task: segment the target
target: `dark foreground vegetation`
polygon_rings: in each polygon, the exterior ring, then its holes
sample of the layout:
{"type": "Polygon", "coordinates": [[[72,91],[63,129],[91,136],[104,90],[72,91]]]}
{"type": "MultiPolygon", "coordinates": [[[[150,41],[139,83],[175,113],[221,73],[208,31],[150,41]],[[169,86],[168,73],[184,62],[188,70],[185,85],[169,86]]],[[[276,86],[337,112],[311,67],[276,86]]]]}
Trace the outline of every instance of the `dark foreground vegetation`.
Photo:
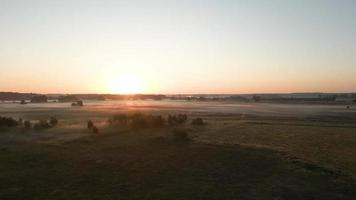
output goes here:
{"type": "MultiPolygon", "coordinates": [[[[14,143],[10,144],[0,141],[1,146],[0,163],[0,199],[25,199],[29,200],[54,199],[190,199],[352,199],[356,196],[354,183],[345,177],[340,177],[321,168],[287,159],[275,152],[268,150],[240,147],[240,146],[229,147],[189,143],[178,143],[157,135],[154,131],[126,131],[99,136],[94,136],[58,146],[31,142],[14,143]]],[[[185,134],[178,131],[178,135],[185,134]]]]}
{"type": "Polygon", "coordinates": [[[166,118],[161,115],[144,114],[140,113],[135,113],[130,115],[124,114],[119,114],[115,115],[108,120],[108,123],[112,126],[126,126],[134,129],[151,128],[158,128],[166,126],[170,126],[172,127],[181,125],[185,124],[188,120],[188,116],[185,114],[172,115],[168,115],[166,118]]]}
{"type": "MultiPolygon", "coordinates": [[[[47,140],[52,131],[59,136],[77,133],[67,133],[61,127],[66,119],[53,117],[46,120],[32,122],[28,120],[0,117],[1,121],[7,128],[7,132],[0,133],[0,200],[26,199],[30,200],[55,199],[81,199],[85,200],[96,199],[289,199],[354,199],[356,192],[356,184],[353,178],[341,172],[290,155],[265,148],[259,148],[236,145],[213,145],[198,143],[193,136],[195,131],[207,132],[213,129],[212,121],[206,117],[181,114],[121,113],[112,116],[102,124],[93,118],[81,124],[83,130],[74,130],[84,132],[87,136],[63,142],[55,142],[47,140]],[[36,135],[35,140],[14,140],[15,137],[31,138],[31,134],[36,135]],[[8,124],[16,124],[15,126],[8,127],[8,124]]],[[[227,124],[217,134],[225,134],[227,124]]],[[[253,124],[255,131],[261,125],[253,124]]]]}
{"type": "Polygon", "coordinates": [[[0,127],[14,127],[18,125],[18,121],[17,121],[14,119],[10,117],[4,117],[0,116],[0,127]]]}
{"type": "Polygon", "coordinates": [[[10,117],[4,117],[0,116],[0,128],[12,128],[20,126],[25,128],[28,129],[33,128],[37,130],[44,129],[52,128],[56,126],[58,123],[58,119],[55,117],[51,117],[47,120],[39,120],[35,123],[32,126],[32,122],[29,120],[24,120],[21,118],[18,119],[20,120],[16,120],[10,117]]]}

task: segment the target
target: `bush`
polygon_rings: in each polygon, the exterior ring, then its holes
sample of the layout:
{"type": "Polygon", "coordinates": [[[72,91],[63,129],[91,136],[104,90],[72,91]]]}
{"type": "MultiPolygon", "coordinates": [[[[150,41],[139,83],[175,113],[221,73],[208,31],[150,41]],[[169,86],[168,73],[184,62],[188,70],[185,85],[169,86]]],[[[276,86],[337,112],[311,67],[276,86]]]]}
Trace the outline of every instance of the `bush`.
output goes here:
{"type": "Polygon", "coordinates": [[[190,139],[187,132],[185,130],[179,129],[175,129],[174,128],[172,137],[173,141],[179,142],[183,142],[190,141],[190,139]]]}
{"type": "Polygon", "coordinates": [[[45,120],[41,120],[33,126],[35,127],[33,128],[38,129],[46,129],[51,128],[51,125],[45,120]]]}
{"type": "Polygon", "coordinates": [[[169,115],[168,118],[168,125],[173,126],[183,124],[187,121],[188,118],[186,114],[180,114],[178,115],[169,115]]]}
{"type": "Polygon", "coordinates": [[[31,128],[32,126],[31,122],[29,120],[25,120],[27,121],[24,121],[24,127],[27,128],[31,128]]]}
{"type": "Polygon", "coordinates": [[[109,120],[110,125],[121,125],[126,126],[128,122],[128,120],[129,120],[127,115],[125,114],[119,114],[115,115],[110,119],[109,120]]]}
{"type": "Polygon", "coordinates": [[[177,120],[179,124],[181,124],[185,123],[188,119],[187,115],[185,114],[180,114],[177,116],[177,120]]]}
{"type": "Polygon", "coordinates": [[[53,127],[57,125],[58,123],[58,121],[56,117],[50,117],[49,124],[53,127]]]}
{"type": "Polygon", "coordinates": [[[98,134],[99,132],[98,128],[94,125],[92,128],[93,133],[98,134]]]}
{"type": "Polygon", "coordinates": [[[93,129],[94,125],[94,123],[90,120],[88,120],[87,123],[87,128],[90,129],[88,130],[93,129]]]}
{"type": "Polygon", "coordinates": [[[200,126],[205,124],[202,118],[196,118],[192,120],[191,124],[193,125],[200,126]]]}
{"type": "Polygon", "coordinates": [[[14,119],[10,117],[1,117],[0,115],[0,127],[4,126],[5,128],[5,126],[9,127],[13,127],[18,125],[18,121],[17,121],[14,119]]]}
{"type": "Polygon", "coordinates": [[[160,115],[157,116],[151,115],[149,116],[148,117],[149,126],[152,127],[156,128],[159,127],[163,127],[165,124],[165,119],[160,115]]]}

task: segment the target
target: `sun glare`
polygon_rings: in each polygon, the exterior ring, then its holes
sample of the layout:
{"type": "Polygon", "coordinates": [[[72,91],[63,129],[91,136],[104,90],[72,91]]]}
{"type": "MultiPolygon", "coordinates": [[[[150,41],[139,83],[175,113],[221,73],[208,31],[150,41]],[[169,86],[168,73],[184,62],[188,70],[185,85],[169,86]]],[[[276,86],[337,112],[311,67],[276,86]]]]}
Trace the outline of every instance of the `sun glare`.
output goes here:
{"type": "Polygon", "coordinates": [[[137,77],[129,75],[120,77],[116,80],[114,80],[111,84],[111,92],[119,94],[135,94],[142,93],[144,88],[142,82],[137,77]]]}

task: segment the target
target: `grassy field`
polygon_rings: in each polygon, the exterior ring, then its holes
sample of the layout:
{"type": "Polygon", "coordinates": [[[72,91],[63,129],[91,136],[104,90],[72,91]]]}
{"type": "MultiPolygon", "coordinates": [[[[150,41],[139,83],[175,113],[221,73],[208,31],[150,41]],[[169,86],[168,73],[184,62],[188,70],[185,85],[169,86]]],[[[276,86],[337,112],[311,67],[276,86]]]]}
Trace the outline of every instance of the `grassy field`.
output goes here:
{"type": "Polygon", "coordinates": [[[69,108],[65,107],[51,108],[3,109],[1,115],[33,120],[45,119],[55,115],[59,120],[58,126],[47,130],[28,130],[22,127],[0,130],[0,199],[353,199],[356,195],[356,116],[352,113],[303,115],[289,116],[244,114],[238,113],[219,113],[186,107],[165,107],[155,106],[140,108],[135,107],[117,108],[97,108],[93,106],[85,108],[69,108]],[[202,117],[207,124],[203,126],[193,126],[188,123],[175,127],[148,128],[137,130],[119,126],[108,126],[107,119],[115,113],[133,113],[135,112],[166,115],[173,113],[186,113],[189,118],[202,117]],[[171,139],[174,128],[185,130],[193,141],[178,142],[171,139]],[[99,136],[85,129],[87,119],[93,120],[100,130],[99,136]]]}

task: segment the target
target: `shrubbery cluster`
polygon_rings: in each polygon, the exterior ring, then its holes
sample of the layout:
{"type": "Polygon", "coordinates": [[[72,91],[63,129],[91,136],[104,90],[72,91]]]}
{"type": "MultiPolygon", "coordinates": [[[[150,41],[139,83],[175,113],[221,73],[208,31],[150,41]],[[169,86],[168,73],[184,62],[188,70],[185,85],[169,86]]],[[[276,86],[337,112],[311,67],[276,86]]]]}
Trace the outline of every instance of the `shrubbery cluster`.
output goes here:
{"type": "Polygon", "coordinates": [[[55,117],[50,117],[50,119],[48,120],[41,120],[33,125],[33,127],[31,121],[27,120],[24,120],[21,118],[20,117],[18,121],[10,117],[1,117],[0,115],[0,127],[14,127],[19,125],[23,125],[26,128],[32,128],[32,127],[36,129],[46,129],[54,127],[58,124],[58,119],[55,117]]]}
{"type": "Polygon", "coordinates": [[[0,127],[13,127],[18,125],[18,121],[17,121],[14,119],[10,117],[4,117],[0,116],[0,127]]]}
{"type": "Polygon", "coordinates": [[[188,120],[188,118],[186,114],[180,114],[176,115],[169,115],[168,118],[168,125],[172,125],[171,126],[183,124],[188,120]]]}
{"type": "MultiPolygon", "coordinates": [[[[160,115],[149,115],[138,113],[136,113],[132,115],[123,114],[119,114],[115,115],[108,120],[109,125],[120,126],[128,126],[132,128],[138,129],[145,128],[157,128],[165,126],[165,125],[172,126],[182,125],[188,121],[188,116],[185,114],[172,115],[168,115],[167,120],[165,118],[160,115]]],[[[199,126],[199,125],[203,125],[205,124],[202,118],[196,118],[192,120],[191,124],[199,126]]]]}
{"type": "MultiPolygon", "coordinates": [[[[33,125],[33,128],[36,129],[47,129],[52,128],[56,126],[57,126],[58,122],[58,119],[55,117],[50,117],[50,119],[48,120],[41,120],[33,125]]],[[[26,128],[31,128],[32,125],[30,121],[26,121],[25,120],[24,125],[26,128]]]]}
{"type": "Polygon", "coordinates": [[[110,125],[128,126],[135,129],[149,128],[158,128],[164,126],[166,121],[161,115],[145,115],[140,113],[136,113],[132,115],[120,114],[115,115],[111,118],[108,121],[110,125]]]}
{"type": "MultiPolygon", "coordinates": [[[[188,121],[188,117],[186,114],[170,115],[166,118],[165,118],[160,115],[151,115],[139,113],[136,113],[131,115],[125,114],[118,114],[111,117],[108,121],[109,124],[113,126],[122,126],[129,127],[135,129],[154,128],[165,127],[163,126],[175,127],[172,131],[171,137],[173,141],[178,142],[186,142],[191,140],[187,132],[184,128],[180,128],[177,126],[184,124],[188,121]]],[[[198,126],[205,125],[204,119],[200,118],[195,118],[191,121],[191,125],[198,126]]],[[[89,129],[94,126],[90,120],[87,125],[89,129]]]]}
{"type": "Polygon", "coordinates": [[[25,120],[24,123],[24,127],[27,128],[31,128],[32,126],[31,122],[29,120],[25,120]]]}
{"type": "Polygon", "coordinates": [[[47,120],[40,120],[40,121],[34,124],[33,128],[36,129],[46,129],[51,128],[51,126],[47,120]]]}

